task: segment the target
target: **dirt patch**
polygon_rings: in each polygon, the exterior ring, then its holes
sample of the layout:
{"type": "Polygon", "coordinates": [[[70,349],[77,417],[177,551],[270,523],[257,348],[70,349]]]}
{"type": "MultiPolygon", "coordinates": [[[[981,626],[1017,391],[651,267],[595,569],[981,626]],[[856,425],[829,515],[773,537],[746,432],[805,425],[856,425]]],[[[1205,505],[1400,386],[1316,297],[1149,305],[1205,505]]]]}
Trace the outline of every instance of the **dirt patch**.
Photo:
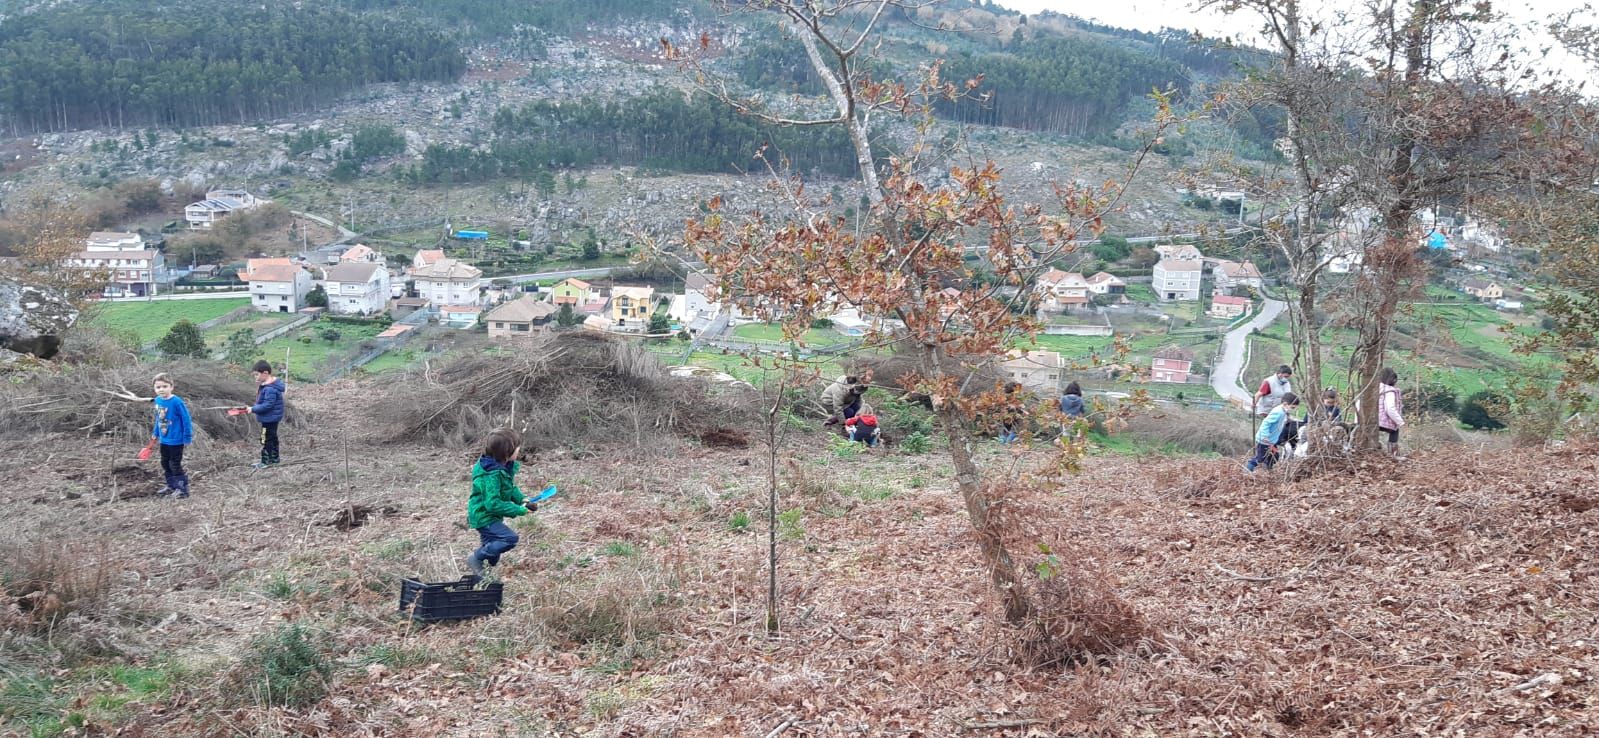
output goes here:
{"type": "Polygon", "coordinates": [[[741,449],[749,447],[750,443],[747,433],[735,429],[725,428],[714,428],[698,436],[703,444],[709,447],[718,448],[736,448],[741,449]]]}
{"type": "Polygon", "coordinates": [[[340,508],[333,516],[319,523],[324,526],[333,527],[343,532],[347,532],[366,525],[373,516],[393,515],[399,512],[399,508],[392,506],[383,506],[379,507],[365,504],[352,504],[340,508]]]}

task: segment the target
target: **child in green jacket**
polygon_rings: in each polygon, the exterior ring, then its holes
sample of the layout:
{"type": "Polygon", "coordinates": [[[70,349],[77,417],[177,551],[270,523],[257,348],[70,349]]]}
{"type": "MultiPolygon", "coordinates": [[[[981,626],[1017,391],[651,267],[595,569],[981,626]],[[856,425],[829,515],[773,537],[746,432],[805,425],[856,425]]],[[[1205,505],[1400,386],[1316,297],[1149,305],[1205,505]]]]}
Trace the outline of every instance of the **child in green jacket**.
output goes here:
{"type": "Polygon", "coordinates": [[[472,470],[472,488],[468,503],[468,525],[479,532],[481,546],[467,558],[466,565],[474,576],[483,576],[485,562],[496,567],[502,554],[518,545],[519,536],[503,519],[518,517],[537,510],[536,504],[529,503],[514,481],[519,467],[516,458],[520,452],[521,438],[514,430],[502,428],[491,433],[486,440],[484,453],[472,470]]]}

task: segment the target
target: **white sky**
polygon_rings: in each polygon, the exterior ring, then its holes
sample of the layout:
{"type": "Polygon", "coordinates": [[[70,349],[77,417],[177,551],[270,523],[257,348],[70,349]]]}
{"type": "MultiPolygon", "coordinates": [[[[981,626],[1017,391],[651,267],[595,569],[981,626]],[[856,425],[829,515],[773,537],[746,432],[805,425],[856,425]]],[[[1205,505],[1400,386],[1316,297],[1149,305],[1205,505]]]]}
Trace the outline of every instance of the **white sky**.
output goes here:
{"type": "MultiPolygon", "coordinates": [[[[1188,0],[1119,0],[1090,2],[1086,0],[996,0],[998,5],[1028,13],[1034,13],[1049,10],[1094,20],[1110,25],[1154,32],[1163,27],[1197,30],[1210,35],[1225,35],[1248,34],[1254,31],[1253,24],[1240,18],[1230,19],[1216,11],[1195,12],[1191,8],[1196,4],[1188,0]]],[[[1586,0],[1494,0],[1495,8],[1521,21],[1543,21],[1554,15],[1581,9],[1587,4],[1586,0]]]]}
{"type": "MultiPolygon", "coordinates": [[[[995,0],[998,5],[1030,14],[1048,10],[1092,20],[1109,25],[1146,31],[1156,31],[1166,27],[1194,31],[1213,37],[1231,37],[1247,43],[1258,40],[1259,22],[1247,11],[1231,17],[1214,10],[1194,11],[1195,1],[1187,0],[995,0]]],[[[1508,15],[1517,24],[1543,24],[1551,18],[1580,10],[1596,14],[1589,0],[1493,0],[1494,8],[1508,15]]],[[[1567,73],[1594,76],[1595,72],[1561,50],[1550,55],[1549,66],[1567,73]]],[[[1535,33],[1527,37],[1525,43],[1533,49],[1553,44],[1547,35],[1535,33]]],[[[1332,6],[1351,7],[1353,3],[1310,0],[1306,6],[1332,6]]],[[[1598,16],[1588,22],[1599,23],[1598,16]]]]}

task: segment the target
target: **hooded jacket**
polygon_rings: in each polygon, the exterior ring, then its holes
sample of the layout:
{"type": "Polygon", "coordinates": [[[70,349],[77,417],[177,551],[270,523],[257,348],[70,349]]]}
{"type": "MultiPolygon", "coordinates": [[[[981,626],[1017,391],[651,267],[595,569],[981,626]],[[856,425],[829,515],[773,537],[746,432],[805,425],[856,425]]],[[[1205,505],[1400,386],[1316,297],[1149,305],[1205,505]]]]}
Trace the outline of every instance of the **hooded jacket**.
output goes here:
{"type": "Polygon", "coordinates": [[[184,446],[193,443],[193,424],[185,403],[180,397],[174,395],[166,399],[158,397],[153,399],[154,421],[152,428],[152,437],[156,438],[159,444],[169,446],[184,446]]]}
{"type": "Polygon", "coordinates": [[[472,488],[468,503],[468,526],[475,529],[484,527],[507,518],[513,518],[528,514],[529,510],[525,507],[525,497],[514,481],[520,465],[514,460],[503,464],[487,455],[481,457],[472,470],[472,488]]]}
{"type": "Polygon", "coordinates": [[[828,412],[836,414],[841,412],[847,407],[855,403],[866,390],[865,385],[858,383],[850,383],[846,381],[846,377],[841,376],[832,382],[822,393],[822,404],[828,412]]]}
{"type": "Polygon", "coordinates": [[[1060,411],[1068,417],[1075,418],[1084,416],[1085,412],[1085,404],[1082,396],[1073,394],[1063,394],[1059,401],[1060,411]]]}
{"type": "Polygon", "coordinates": [[[270,423],[279,422],[283,419],[285,412],[284,394],[285,386],[282,378],[276,378],[271,382],[259,386],[255,405],[251,406],[251,411],[261,423],[270,423]]]}

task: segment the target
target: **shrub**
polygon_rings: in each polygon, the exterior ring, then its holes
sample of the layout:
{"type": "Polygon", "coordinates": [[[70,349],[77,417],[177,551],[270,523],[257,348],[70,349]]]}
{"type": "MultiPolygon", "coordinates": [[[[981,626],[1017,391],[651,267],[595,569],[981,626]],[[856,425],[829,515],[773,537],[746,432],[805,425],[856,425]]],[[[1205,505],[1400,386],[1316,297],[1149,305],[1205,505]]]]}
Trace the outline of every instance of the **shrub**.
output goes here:
{"type": "Polygon", "coordinates": [[[249,653],[242,662],[245,666],[249,687],[260,703],[292,707],[301,707],[314,703],[325,694],[328,679],[333,671],[324,637],[297,624],[286,624],[271,633],[260,636],[252,641],[249,653]]]}
{"type": "Polygon", "coordinates": [[[309,307],[324,308],[328,307],[328,295],[322,285],[318,285],[306,296],[306,305],[309,307]]]}
{"type": "Polygon", "coordinates": [[[930,439],[924,434],[920,432],[914,432],[905,436],[901,442],[901,446],[907,453],[914,454],[922,454],[927,452],[930,448],[930,439]]]}
{"type": "Polygon", "coordinates": [[[205,358],[210,354],[198,326],[186,319],[178,321],[158,343],[157,348],[167,357],[186,357],[205,358]]]}
{"type": "Polygon", "coordinates": [[[340,339],[342,334],[336,329],[329,328],[320,332],[320,336],[326,341],[330,343],[335,343],[340,339]]]}
{"type": "Polygon", "coordinates": [[[1499,419],[1503,415],[1507,406],[1505,398],[1497,393],[1489,391],[1482,391],[1472,395],[1460,406],[1458,418],[1462,424],[1477,430],[1498,430],[1507,426],[1499,419]]]}
{"type": "Polygon", "coordinates": [[[728,527],[731,532],[743,532],[748,529],[751,521],[747,511],[740,510],[734,513],[730,518],[728,522],[728,527]]]}

